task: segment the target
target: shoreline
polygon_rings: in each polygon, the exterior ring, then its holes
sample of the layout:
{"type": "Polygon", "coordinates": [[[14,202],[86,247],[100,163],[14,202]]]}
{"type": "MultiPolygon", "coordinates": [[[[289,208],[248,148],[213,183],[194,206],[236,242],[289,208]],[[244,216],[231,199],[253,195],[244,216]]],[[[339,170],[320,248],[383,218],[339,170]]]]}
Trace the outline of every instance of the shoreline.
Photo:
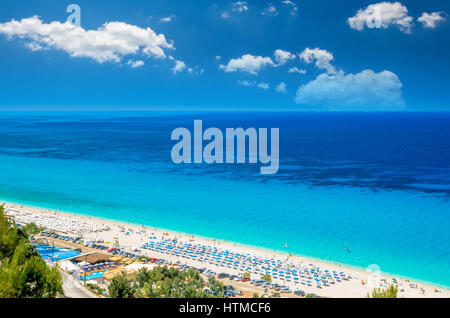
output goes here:
{"type": "MultiPolygon", "coordinates": [[[[166,229],[156,227],[142,224],[138,224],[123,220],[118,220],[95,216],[82,213],[65,211],[25,204],[18,202],[0,200],[5,203],[5,207],[14,209],[33,214],[41,214],[58,216],[62,217],[109,227],[111,233],[115,229],[121,229],[120,233],[113,233],[113,237],[119,237],[124,242],[132,245],[121,245],[129,248],[134,247],[140,248],[143,243],[149,241],[147,231],[153,234],[152,235],[170,238],[176,238],[182,241],[198,242],[226,249],[283,259],[323,267],[339,269],[351,274],[353,282],[357,282],[357,286],[364,290],[364,295],[360,292],[358,297],[366,297],[367,293],[371,291],[366,284],[362,285],[360,281],[367,281],[371,274],[361,267],[317,258],[310,256],[304,255],[231,241],[166,229]],[[123,236],[121,232],[126,228],[133,234],[123,236]],[[145,232],[146,241],[136,235],[142,234],[141,230],[145,232]]],[[[414,278],[407,277],[397,274],[382,272],[379,275],[391,282],[394,276],[403,285],[405,292],[399,293],[399,297],[440,297],[450,298],[450,287],[433,282],[429,282],[414,278]],[[415,289],[409,288],[409,283],[413,283],[418,287],[415,289]],[[419,293],[420,287],[426,291],[425,296],[419,293]],[[432,292],[437,289],[441,291],[441,293],[432,292]]],[[[105,243],[109,237],[110,243],[112,243],[111,235],[105,235],[109,232],[93,232],[82,236],[91,239],[104,239],[105,243]]],[[[339,297],[354,297],[355,293],[338,293],[339,297]]],[[[315,290],[316,294],[327,296],[327,289],[315,290]]],[[[335,293],[330,297],[336,297],[335,293]]],[[[302,285],[298,287],[304,289],[302,285]]]]}

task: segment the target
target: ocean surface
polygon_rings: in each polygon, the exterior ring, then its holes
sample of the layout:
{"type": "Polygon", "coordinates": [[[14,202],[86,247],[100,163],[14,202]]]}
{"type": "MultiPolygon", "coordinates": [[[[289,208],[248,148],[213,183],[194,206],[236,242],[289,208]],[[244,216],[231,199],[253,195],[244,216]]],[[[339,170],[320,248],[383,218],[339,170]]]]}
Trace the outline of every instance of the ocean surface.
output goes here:
{"type": "Polygon", "coordinates": [[[383,272],[450,286],[450,113],[239,113],[65,112],[45,113],[22,112],[14,113],[0,112],[0,200],[9,201],[125,221],[226,240],[343,263],[364,268],[371,264],[378,264],[383,272]],[[280,128],[280,169],[277,175],[264,176],[259,173],[260,164],[210,165],[205,164],[177,165],[171,162],[170,151],[175,142],[170,140],[172,130],[178,127],[193,129],[193,119],[203,119],[203,127],[231,127],[280,128]]]}

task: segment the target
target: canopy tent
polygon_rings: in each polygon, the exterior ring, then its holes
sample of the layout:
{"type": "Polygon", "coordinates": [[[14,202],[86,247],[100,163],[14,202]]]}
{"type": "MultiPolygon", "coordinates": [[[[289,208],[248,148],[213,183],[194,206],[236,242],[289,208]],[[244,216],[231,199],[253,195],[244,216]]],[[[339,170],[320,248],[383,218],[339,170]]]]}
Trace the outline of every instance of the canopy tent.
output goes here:
{"type": "Polygon", "coordinates": [[[74,271],[78,271],[79,269],[79,267],[78,267],[70,261],[61,261],[60,263],[59,261],[59,266],[63,269],[70,272],[74,271]]]}
{"type": "Polygon", "coordinates": [[[77,264],[79,265],[77,266],[81,267],[91,265],[89,262],[83,261],[77,264]]]}

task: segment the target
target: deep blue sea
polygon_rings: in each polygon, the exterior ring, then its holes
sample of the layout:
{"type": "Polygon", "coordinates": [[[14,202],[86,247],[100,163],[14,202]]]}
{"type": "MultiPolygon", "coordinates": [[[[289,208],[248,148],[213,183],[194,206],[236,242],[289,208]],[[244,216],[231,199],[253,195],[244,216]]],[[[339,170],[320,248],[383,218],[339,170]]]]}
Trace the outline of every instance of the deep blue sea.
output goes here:
{"type": "Polygon", "coordinates": [[[9,201],[143,224],[156,227],[222,239],[364,267],[376,263],[385,272],[450,286],[450,113],[218,113],[89,112],[85,113],[59,112],[53,113],[1,112],[0,120],[0,200],[9,201]],[[231,127],[280,128],[280,169],[277,175],[264,176],[259,173],[259,165],[176,165],[171,161],[170,152],[175,142],[170,140],[172,130],[178,127],[192,128],[194,119],[203,119],[203,127],[231,127]]]}

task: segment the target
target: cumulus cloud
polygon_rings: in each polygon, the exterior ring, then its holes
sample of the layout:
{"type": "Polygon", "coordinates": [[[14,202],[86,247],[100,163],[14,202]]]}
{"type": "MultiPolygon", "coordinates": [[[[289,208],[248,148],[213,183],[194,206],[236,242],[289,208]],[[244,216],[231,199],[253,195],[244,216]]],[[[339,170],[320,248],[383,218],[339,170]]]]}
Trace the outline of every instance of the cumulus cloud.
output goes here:
{"type": "Polygon", "coordinates": [[[307,48],[298,56],[307,63],[313,63],[314,61],[315,66],[321,69],[325,69],[329,73],[335,73],[336,71],[335,67],[330,63],[334,58],[333,54],[325,50],[318,48],[313,49],[307,48]]]}
{"type": "Polygon", "coordinates": [[[240,12],[244,12],[248,11],[247,1],[238,1],[232,4],[232,10],[235,11],[240,12]]]}
{"type": "Polygon", "coordinates": [[[86,30],[68,22],[62,23],[56,21],[49,23],[43,23],[39,17],[35,16],[29,18],[25,18],[19,21],[14,20],[4,23],[0,23],[0,34],[5,34],[9,39],[17,38],[28,40],[34,48],[52,48],[65,51],[72,57],[81,57],[90,58],[99,63],[110,62],[120,62],[124,56],[129,55],[143,54],[150,57],[161,58],[166,58],[164,49],[173,49],[173,44],[168,42],[163,34],[156,34],[150,27],[144,28],[120,22],[108,22],[96,30],[86,30]]]}
{"type": "Polygon", "coordinates": [[[34,52],[37,51],[45,49],[39,44],[34,42],[30,42],[25,44],[26,46],[27,47],[34,52]]]}
{"type": "Polygon", "coordinates": [[[276,91],[281,93],[285,93],[287,92],[287,88],[285,83],[283,82],[282,82],[276,86],[276,91]]]}
{"type": "Polygon", "coordinates": [[[437,24],[438,24],[445,21],[447,19],[443,16],[443,12],[438,12],[426,13],[424,12],[418,19],[419,22],[421,22],[424,28],[429,28],[433,29],[436,28],[437,24]]]}
{"type": "Polygon", "coordinates": [[[264,82],[261,82],[257,84],[257,87],[262,89],[267,90],[270,88],[269,84],[264,82]]]}
{"type": "Polygon", "coordinates": [[[277,63],[275,64],[271,57],[255,56],[250,54],[246,54],[239,58],[235,58],[230,60],[227,65],[220,65],[219,69],[223,70],[226,72],[238,72],[236,71],[251,73],[249,74],[257,75],[260,70],[267,66],[274,67],[280,66],[286,64],[289,60],[294,59],[296,56],[290,52],[278,49],[274,53],[274,58],[277,63]]]}
{"type": "Polygon", "coordinates": [[[277,49],[274,54],[276,62],[280,65],[282,65],[286,64],[289,60],[294,59],[296,58],[295,54],[290,53],[290,52],[279,49],[277,49]]]}
{"type": "Polygon", "coordinates": [[[199,66],[196,66],[192,67],[188,67],[187,70],[188,73],[194,75],[203,75],[204,71],[205,70],[198,67],[199,66]]]}
{"type": "Polygon", "coordinates": [[[145,63],[141,60],[138,60],[136,61],[132,59],[130,59],[129,61],[128,59],[127,65],[128,65],[133,68],[137,68],[143,66],[144,64],[145,63]]]}
{"type": "Polygon", "coordinates": [[[242,80],[238,80],[237,83],[242,86],[249,87],[255,87],[262,89],[267,90],[271,87],[270,86],[268,83],[264,82],[259,82],[259,83],[255,81],[242,80]]]}
{"type": "Polygon", "coordinates": [[[230,17],[229,13],[225,12],[224,11],[221,15],[221,18],[224,19],[229,19],[230,17]]]}
{"type": "Polygon", "coordinates": [[[263,68],[267,66],[272,66],[275,64],[270,57],[254,56],[250,54],[246,54],[242,56],[242,57],[230,60],[227,65],[221,65],[218,67],[226,72],[245,72],[249,73],[253,75],[257,75],[259,71],[263,68]]]}
{"type": "Polygon", "coordinates": [[[162,23],[168,23],[172,22],[175,16],[173,14],[171,15],[170,16],[161,18],[160,21],[162,23]]]}
{"type": "Polygon", "coordinates": [[[254,86],[256,83],[257,82],[245,80],[238,80],[237,83],[243,86],[254,86]]]}
{"type": "Polygon", "coordinates": [[[371,4],[367,8],[359,10],[356,15],[348,19],[348,22],[351,28],[361,31],[366,27],[371,28],[383,28],[385,29],[392,25],[397,26],[402,32],[409,33],[411,32],[413,18],[409,16],[407,7],[398,2],[390,3],[392,2],[379,2],[381,3],[371,4]]]}
{"type": "Polygon", "coordinates": [[[405,107],[405,103],[402,97],[402,84],[396,74],[386,70],[376,74],[373,70],[364,70],[356,74],[346,74],[342,71],[335,74],[321,74],[314,80],[299,87],[294,101],[298,104],[308,106],[320,106],[335,110],[403,110],[405,107]]]}
{"type": "Polygon", "coordinates": [[[293,67],[289,69],[288,72],[289,73],[295,73],[302,74],[306,74],[306,70],[300,69],[297,67],[293,67]]]}
{"type": "Polygon", "coordinates": [[[175,74],[182,72],[186,69],[186,65],[183,61],[175,60],[175,66],[170,70],[175,74]]]}
{"type": "Polygon", "coordinates": [[[277,8],[274,6],[270,4],[261,12],[262,15],[269,16],[277,16],[279,14],[277,8]]]}

